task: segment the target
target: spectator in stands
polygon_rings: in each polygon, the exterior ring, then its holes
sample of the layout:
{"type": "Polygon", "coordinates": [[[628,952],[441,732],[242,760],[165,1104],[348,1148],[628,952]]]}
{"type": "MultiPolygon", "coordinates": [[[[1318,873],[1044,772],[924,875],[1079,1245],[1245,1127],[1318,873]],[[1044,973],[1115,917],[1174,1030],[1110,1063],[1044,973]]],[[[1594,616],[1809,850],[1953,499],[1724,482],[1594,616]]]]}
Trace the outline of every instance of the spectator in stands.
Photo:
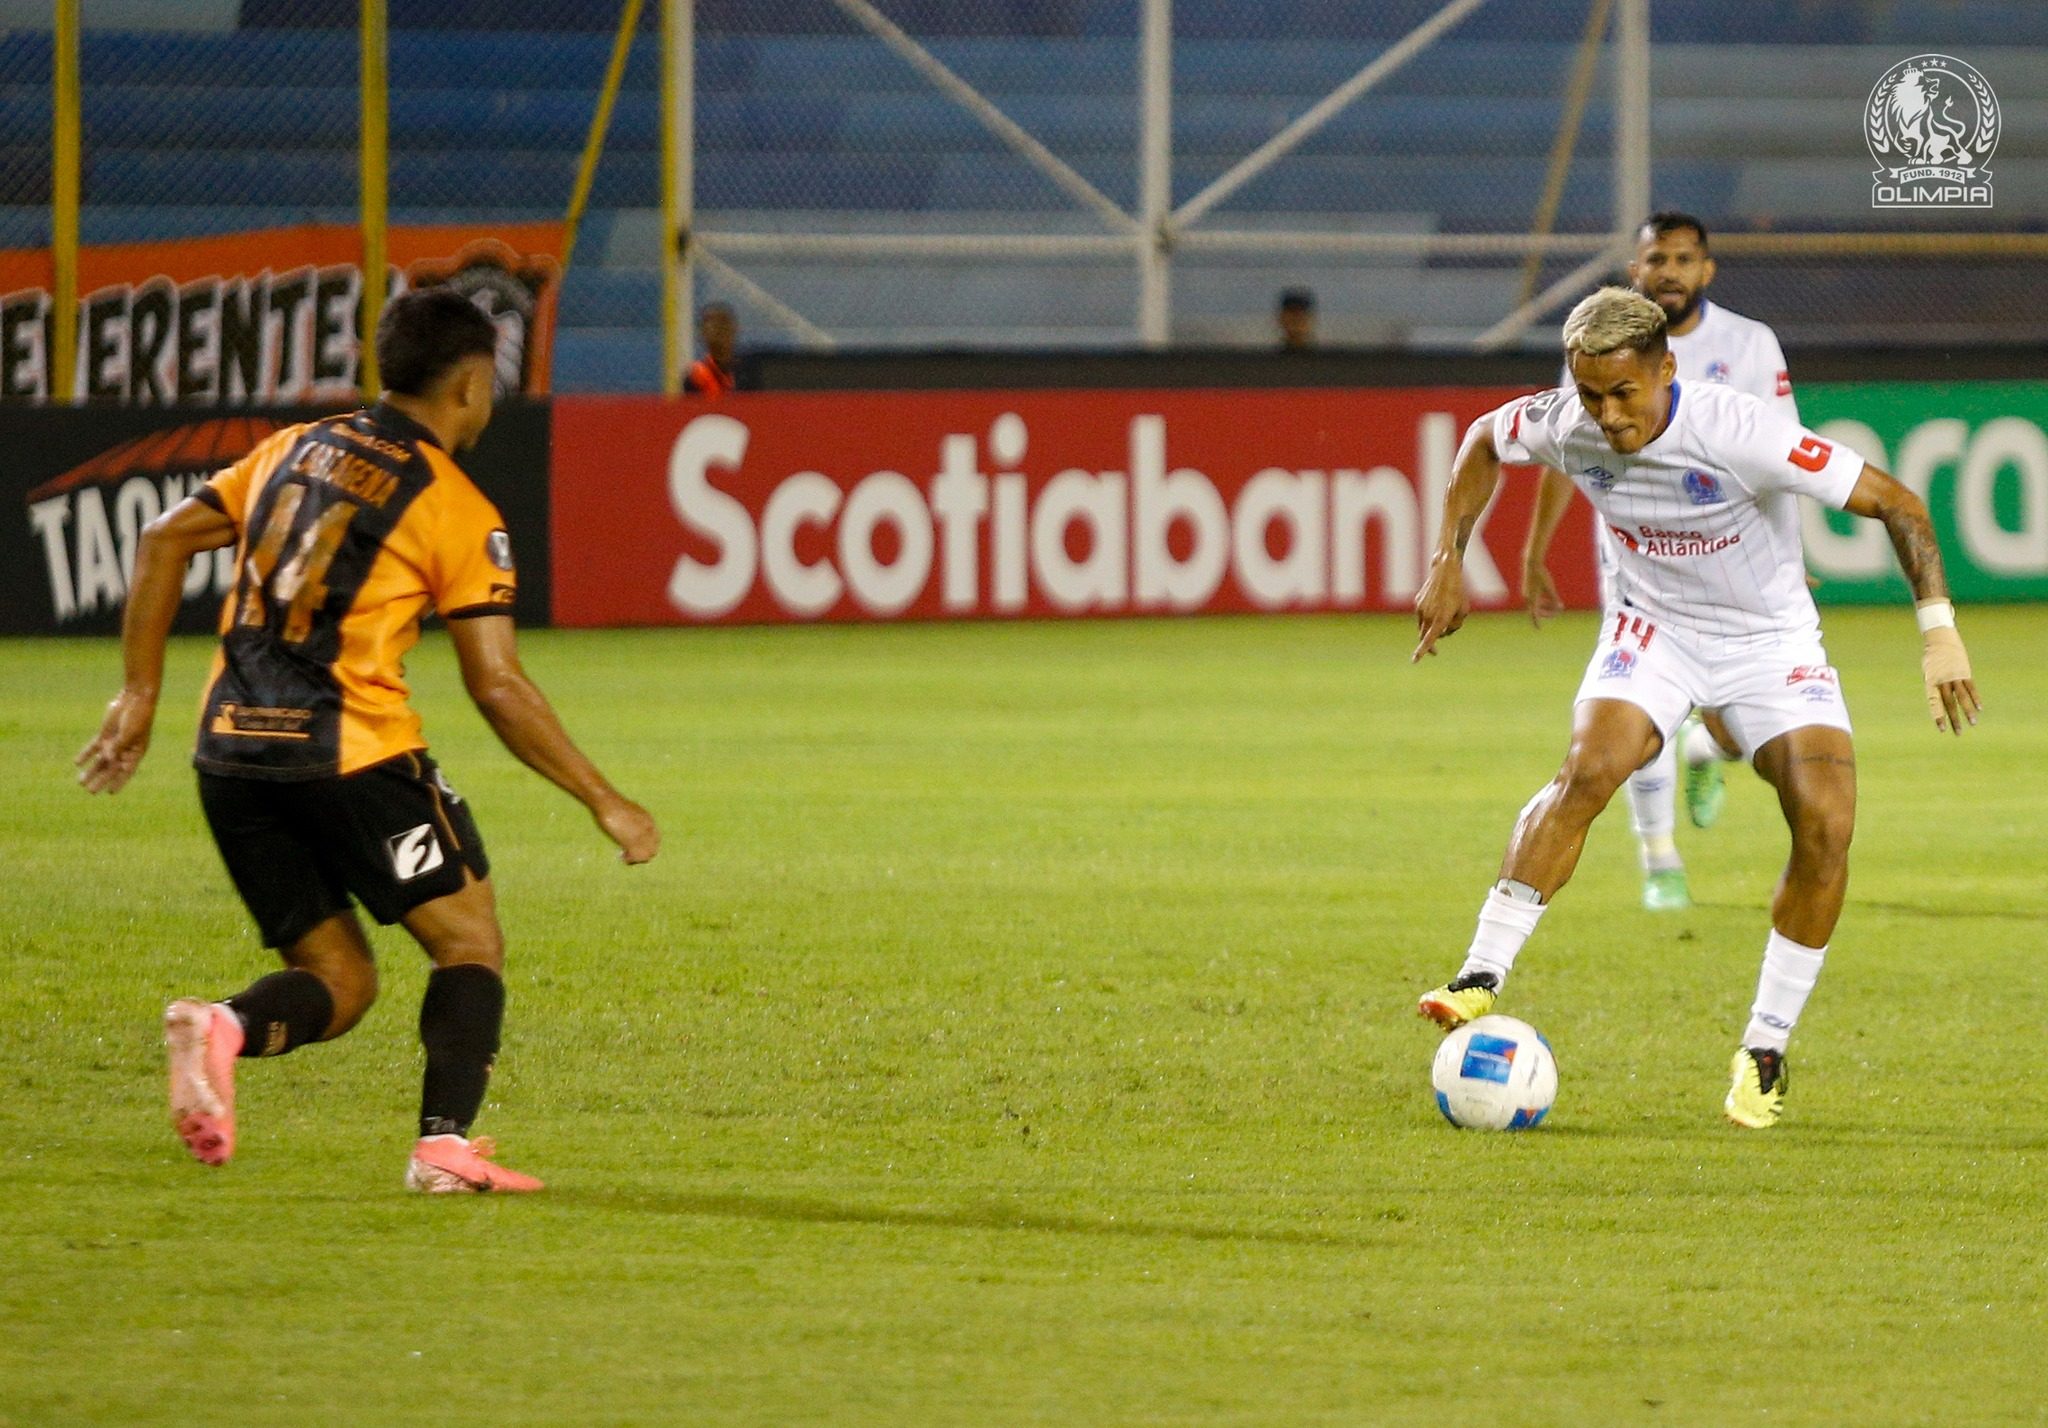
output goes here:
{"type": "Polygon", "coordinates": [[[716,398],[731,392],[735,385],[732,363],[738,330],[736,318],[731,307],[723,302],[705,305],[700,314],[698,328],[706,355],[690,367],[684,382],[684,392],[716,398]]]}
{"type": "Polygon", "coordinates": [[[1281,291],[1277,307],[1276,321],[1280,336],[1280,351],[1289,353],[1310,351],[1316,347],[1315,320],[1315,299],[1312,291],[1303,287],[1292,287],[1281,291]]]}

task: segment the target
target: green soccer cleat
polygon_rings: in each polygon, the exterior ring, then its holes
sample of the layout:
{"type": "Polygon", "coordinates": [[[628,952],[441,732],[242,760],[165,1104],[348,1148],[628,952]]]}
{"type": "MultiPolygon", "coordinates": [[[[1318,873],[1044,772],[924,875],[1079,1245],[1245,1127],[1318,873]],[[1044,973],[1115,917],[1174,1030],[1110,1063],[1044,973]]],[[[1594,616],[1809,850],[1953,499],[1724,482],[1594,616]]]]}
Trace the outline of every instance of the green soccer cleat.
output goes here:
{"type": "Polygon", "coordinates": [[[1424,994],[1418,1001],[1417,1014],[1435,1022],[1446,1033],[1491,1011],[1497,999],[1499,982],[1491,973],[1479,972],[1460,976],[1444,986],[1424,994]]]}
{"type": "Polygon", "coordinates": [[[1768,1129],[1779,1122],[1789,1078],[1788,1068],[1782,1051],[1743,1047],[1735,1055],[1732,1067],[1733,1083],[1724,1103],[1725,1115],[1735,1124],[1754,1129],[1768,1129]]]}
{"type": "Polygon", "coordinates": [[[1652,911],[1669,911],[1689,909],[1692,905],[1686,873],[1683,867],[1645,872],[1642,896],[1643,907],[1652,911]]]}
{"type": "MultiPolygon", "coordinates": [[[[1721,766],[1723,760],[1716,756],[1696,765],[1684,759],[1683,791],[1689,819],[1696,828],[1707,829],[1719,818],[1726,796],[1725,780],[1721,766]]],[[[1682,732],[1698,724],[1697,716],[1692,716],[1682,728],[1682,732]]]]}

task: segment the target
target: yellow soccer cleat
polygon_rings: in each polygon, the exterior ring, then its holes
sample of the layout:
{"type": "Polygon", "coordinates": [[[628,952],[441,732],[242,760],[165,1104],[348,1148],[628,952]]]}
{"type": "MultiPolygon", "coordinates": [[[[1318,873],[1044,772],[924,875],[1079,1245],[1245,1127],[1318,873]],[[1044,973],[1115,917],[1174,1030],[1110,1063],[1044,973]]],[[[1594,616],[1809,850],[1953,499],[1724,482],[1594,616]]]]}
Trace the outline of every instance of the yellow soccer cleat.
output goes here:
{"type": "Polygon", "coordinates": [[[1774,1126],[1780,1119],[1789,1078],[1788,1068],[1782,1052],[1744,1047],[1738,1050],[1732,1064],[1733,1083],[1724,1103],[1726,1116],[1736,1124],[1753,1129],[1765,1129],[1774,1126]]]}
{"type": "Polygon", "coordinates": [[[1437,1023],[1441,1030],[1448,1032],[1491,1011],[1497,1000],[1499,980],[1490,973],[1463,974],[1444,986],[1424,994],[1418,1001],[1417,1013],[1437,1023]]]}

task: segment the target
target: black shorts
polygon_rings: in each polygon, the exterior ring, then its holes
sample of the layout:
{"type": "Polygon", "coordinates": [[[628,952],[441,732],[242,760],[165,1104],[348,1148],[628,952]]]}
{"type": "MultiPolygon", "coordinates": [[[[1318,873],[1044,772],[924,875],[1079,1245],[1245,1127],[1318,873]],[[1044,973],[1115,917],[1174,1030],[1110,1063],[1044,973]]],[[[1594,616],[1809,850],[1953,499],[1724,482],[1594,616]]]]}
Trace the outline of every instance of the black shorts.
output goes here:
{"type": "Polygon", "coordinates": [[[470,809],[422,751],[402,755],[347,776],[306,781],[263,780],[199,772],[200,798],[212,833],[234,885],[255,920],[266,946],[284,948],[327,918],[350,909],[352,893],[379,923],[392,924],[423,903],[460,891],[469,872],[482,879],[490,867],[470,809]]]}

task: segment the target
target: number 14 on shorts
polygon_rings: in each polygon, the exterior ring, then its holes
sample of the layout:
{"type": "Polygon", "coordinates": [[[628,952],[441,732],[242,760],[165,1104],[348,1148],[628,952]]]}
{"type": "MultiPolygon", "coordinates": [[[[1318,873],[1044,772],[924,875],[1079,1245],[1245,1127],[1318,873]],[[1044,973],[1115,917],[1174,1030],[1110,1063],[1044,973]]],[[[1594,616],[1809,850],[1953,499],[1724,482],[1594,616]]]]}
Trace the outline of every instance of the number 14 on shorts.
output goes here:
{"type": "Polygon", "coordinates": [[[1616,612],[1614,630],[1609,643],[1616,645],[1632,640],[1638,650],[1647,651],[1656,633],[1657,626],[1638,615],[1631,615],[1625,612],[1616,612]]]}

